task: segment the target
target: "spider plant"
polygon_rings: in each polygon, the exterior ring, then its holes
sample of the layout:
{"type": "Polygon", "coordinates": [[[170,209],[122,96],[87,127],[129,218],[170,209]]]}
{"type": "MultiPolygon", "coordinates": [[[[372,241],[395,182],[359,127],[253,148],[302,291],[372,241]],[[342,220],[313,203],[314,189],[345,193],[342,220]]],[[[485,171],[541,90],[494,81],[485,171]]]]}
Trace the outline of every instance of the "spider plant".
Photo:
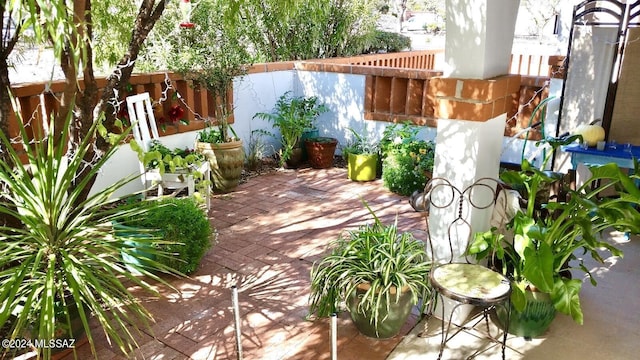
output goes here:
{"type": "MultiPolygon", "coordinates": [[[[170,272],[168,268],[153,261],[137,268],[145,277],[135,277],[121,263],[121,250],[136,257],[135,249],[125,244],[129,238],[115,236],[111,224],[116,221],[143,216],[148,209],[156,205],[151,202],[142,202],[132,206],[123,206],[120,198],[113,196],[117,190],[136,177],[124,179],[84,197],[91,178],[96,175],[117,149],[115,146],[91,164],[85,161],[93,150],[91,140],[97,135],[98,121],[93,125],[87,137],[71,153],[55,139],[69,139],[70,117],[59,132],[50,121],[50,132],[42,140],[30,138],[22,122],[18,120],[22,150],[27,162],[22,163],[20,155],[6,134],[0,132],[0,136],[6,155],[0,161],[0,213],[5,221],[0,226],[0,328],[6,338],[29,338],[48,341],[54,339],[75,337],[76,333],[70,331],[74,323],[80,323],[94,354],[95,348],[89,320],[92,315],[109,339],[126,355],[137,345],[134,338],[141,327],[149,325],[152,316],[128,289],[131,285],[158,295],[148,281],[167,283],[152,272],[156,270],[170,272]],[[82,179],[75,176],[81,171],[88,173],[82,179]],[[71,318],[74,313],[78,313],[79,321],[71,318]]],[[[50,359],[52,349],[43,347],[41,357],[50,359]]],[[[153,236],[135,240],[157,243],[161,241],[153,236]]],[[[114,139],[118,145],[124,138],[125,134],[114,139]]],[[[155,256],[170,256],[158,251],[155,256]]]]}
{"type": "Polygon", "coordinates": [[[397,227],[397,221],[388,225],[383,224],[365,201],[365,205],[374,218],[374,223],[361,226],[356,230],[349,231],[346,236],[339,236],[330,254],[314,265],[311,271],[310,313],[322,318],[338,311],[341,303],[348,300],[355,295],[359,286],[366,284],[366,291],[360,298],[356,311],[369,317],[369,321],[377,330],[389,312],[392,305],[400,302],[401,293],[411,293],[411,304],[417,304],[419,297],[425,298],[428,289],[427,280],[431,265],[427,258],[424,244],[409,232],[400,232],[397,227]]]}

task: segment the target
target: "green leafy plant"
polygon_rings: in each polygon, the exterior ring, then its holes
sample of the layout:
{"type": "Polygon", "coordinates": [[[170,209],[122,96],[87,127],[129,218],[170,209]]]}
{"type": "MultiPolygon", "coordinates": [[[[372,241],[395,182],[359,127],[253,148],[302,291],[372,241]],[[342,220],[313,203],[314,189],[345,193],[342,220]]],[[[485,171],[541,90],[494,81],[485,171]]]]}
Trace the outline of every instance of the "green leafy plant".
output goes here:
{"type": "Polygon", "coordinates": [[[339,1],[321,0],[301,0],[285,2],[281,0],[245,0],[237,7],[247,28],[247,35],[251,46],[265,62],[340,57],[361,54],[370,42],[376,25],[375,2],[367,0],[339,1]]]}
{"type": "MultiPolygon", "coordinates": [[[[611,228],[638,233],[640,229],[640,214],[636,208],[640,203],[640,191],[633,181],[638,179],[638,175],[628,176],[615,163],[590,167],[592,175],[582,186],[575,190],[567,189],[567,199],[559,199],[555,202],[540,199],[540,189],[558,180],[556,176],[532,166],[524,159],[520,171],[513,170],[504,172],[501,177],[506,183],[521,187],[523,196],[527,199],[527,207],[518,211],[505,228],[514,234],[509,236],[503,229],[494,228],[486,232],[477,234],[469,250],[480,259],[486,258],[499,260],[503,273],[513,281],[511,300],[515,309],[521,311],[525,305],[525,290],[532,285],[539,291],[549,294],[556,310],[570,316],[579,324],[583,324],[583,315],[579,299],[582,281],[568,276],[568,269],[582,270],[590,279],[593,286],[597,284],[576,253],[581,251],[600,263],[604,261],[599,251],[604,249],[616,256],[622,256],[622,252],[611,244],[600,239],[600,234],[603,230],[611,228]],[[601,192],[612,187],[618,192],[619,198],[601,197],[601,192]],[[596,181],[600,186],[592,188],[596,181]]],[[[552,149],[543,162],[542,169],[558,146],[574,141],[576,137],[562,139],[549,139],[543,142],[552,144],[552,149]]]]}
{"type": "Polygon", "coordinates": [[[356,132],[354,129],[350,128],[349,129],[354,138],[348,141],[347,141],[346,145],[342,145],[342,153],[344,158],[347,159],[349,154],[378,154],[379,150],[378,144],[367,136],[366,132],[360,133],[356,132]]]}
{"type": "Polygon", "coordinates": [[[380,30],[375,30],[373,39],[370,44],[365,51],[367,53],[390,52],[398,52],[406,50],[411,48],[411,39],[407,36],[393,32],[382,31],[380,30]]]}
{"type": "Polygon", "coordinates": [[[211,246],[211,240],[213,232],[206,214],[199,208],[197,203],[191,198],[167,198],[159,201],[163,206],[155,207],[146,213],[145,217],[127,223],[127,225],[159,232],[157,236],[164,240],[158,247],[164,252],[175,255],[158,259],[159,262],[181,273],[189,275],[197,269],[201,259],[211,246]]]}
{"type": "Polygon", "coordinates": [[[290,90],[279,97],[272,112],[268,113],[262,112],[256,113],[253,118],[257,118],[269,121],[280,130],[279,136],[269,132],[264,132],[274,137],[280,139],[282,146],[280,154],[280,165],[283,166],[286,161],[292,157],[293,149],[300,146],[300,139],[305,129],[311,128],[315,127],[315,122],[318,116],[323,113],[329,111],[325,104],[320,103],[317,97],[293,96],[290,90]]]}
{"type": "Polygon", "coordinates": [[[383,157],[383,168],[382,177],[384,186],[393,192],[406,196],[410,195],[417,190],[422,190],[429,179],[427,174],[433,171],[435,151],[435,145],[433,142],[417,139],[418,128],[412,125],[404,124],[402,125],[393,125],[385,129],[380,145],[381,153],[383,157]]]}
{"type": "MultiPolygon", "coordinates": [[[[44,139],[30,142],[29,132],[19,123],[26,164],[22,164],[21,157],[5,134],[0,131],[0,138],[8,155],[0,161],[0,186],[3,190],[0,199],[0,212],[7,221],[0,228],[0,329],[7,329],[6,338],[30,338],[48,341],[55,338],[58,332],[72,328],[71,314],[77,313],[92,350],[95,355],[94,341],[89,320],[90,313],[107,336],[124,354],[130,353],[136,345],[134,334],[141,327],[148,327],[152,316],[129,290],[129,284],[159,296],[148,280],[167,283],[149,270],[173,273],[167,266],[151,261],[148,268],[138,268],[145,277],[134,277],[121,263],[121,250],[135,256],[132,249],[124,244],[127,239],[114,236],[111,226],[112,222],[131,218],[144,217],[148,210],[158,205],[153,202],[142,202],[135,208],[119,206],[121,199],[114,196],[115,192],[137,176],[120,180],[84,198],[82,194],[93,184],[90,180],[113,155],[118,147],[112,147],[90,167],[86,165],[87,155],[94,149],[92,142],[100,122],[93,123],[88,135],[76,147],[74,152],[67,154],[65,146],[56,147],[55,137],[68,138],[71,120],[69,116],[59,131],[51,120],[50,130],[44,139]],[[79,171],[89,171],[83,179],[78,177],[79,171]]],[[[42,355],[45,359],[51,356],[51,348],[42,348],[42,355]]],[[[168,255],[160,251],[153,251],[158,258],[168,255]]],[[[120,144],[126,133],[114,139],[120,144]]],[[[149,237],[148,241],[160,241],[149,237]]]]}
{"type": "Polygon", "coordinates": [[[188,168],[193,165],[198,166],[205,160],[203,156],[192,149],[186,148],[178,148],[170,149],[157,140],[152,140],[149,146],[149,150],[143,154],[143,161],[146,165],[146,167],[152,169],[159,168],[163,172],[176,172],[177,169],[184,168],[188,168]]]}
{"type": "Polygon", "coordinates": [[[145,152],[139,144],[133,139],[130,139],[130,147],[136,152],[141,163],[145,164],[145,169],[158,169],[160,174],[184,172],[193,175],[199,192],[197,198],[203,200],[199,193],[206,193],[206,188],[211,185],[210,179],[204,179],[204,175],[200,170],[205,159],[203,155],[188,148],[178,148],[170,149],[157,140],[152,140],[149,145],[149,150],[145,152]]]}
{"type": "Polygon", "coordinates": [[[341,302],[346,300],[354,293],[359,284],[369,284],[370,286],[362,298],[358,310],[371,315],[371,322],[375,324],[382,320],[378,305],[384,303],[388,305],[399,300],[400,294],[396,289],[408,288],[412,295],[412,303],[416,304],[420,295],[424,297],[428,290],[427,277],[431,266],[423,243],[412,236],[411,232],[400,232],[397,227],[397,220],[393,223],[385,226],[368,205],[364,203],[374,218],[374,223],[361,226],[357,230],[349,231],[346,237],[340,236],[334,244],[331,253],[315,264],[311,271],[310,313],[324,318],[338,311],[341,302]]]}

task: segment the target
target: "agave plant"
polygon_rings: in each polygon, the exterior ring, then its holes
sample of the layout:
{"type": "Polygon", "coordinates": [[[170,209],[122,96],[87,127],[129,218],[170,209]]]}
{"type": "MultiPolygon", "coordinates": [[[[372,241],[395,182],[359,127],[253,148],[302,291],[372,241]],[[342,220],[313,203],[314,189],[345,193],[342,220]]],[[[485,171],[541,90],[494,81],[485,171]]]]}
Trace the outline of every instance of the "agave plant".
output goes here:
{"type": "MultiPolygon", "coordinates": [[[[92,350],[95,355],[94,339],[90,331],[89,318],[93,316],[113,343],[127,354],[136,344],[132,332],[150,324],[152,316],[128,289],[130,285],[158,294],[147,281],[150,279],[166,283],[152,271],[171,271],[154,261],[148,261],[137,269],[144,277],[135,277],[121,263],[121,251],[136,257],[135,249],[125,244],[127,237],[115,237],[111,224],[122,219],[142,216],[154,203],[142,202],[132,206],[119,205],[121,199],[114,196],[115,191],[136,177],[121,180],[88,196],[84,195],[93,177],[117,150],[115,146],[92,165],[83,160],[92,149],[91,138],[97,135],[98,124],[94,124],[88,137],[83,140],[71,154],[62,146],[56,146],[57,129],[52,129],[44,139],[31,141],[25,126],[20,122],[21,145],[27,158],[25,165],[5,133],[0,133],[6,154],[0,161],[0,213],[4,219],[13,219],[0,224],[0,328],[7,339],[28,338],[48,341],[52,339],[69,338],[77,335],[68,331],[72,326],[71,314],[77,313],[92,350]],[[89,174],[80,180],[75,175],[86,170],[89,174]]],[[[69,119],[60,133],[63,139],[68,139],[69,119]]],[[[139,242],[159,242],[151,236],[135,239],[139,242]]],[[[42,348],[42,358],[50,358],[52,348],[42,348]]],[[[157,252],[155,256],[168,256],[157,252]]],[[[124,138],[119,136],[117,143],[124,138]]]]}

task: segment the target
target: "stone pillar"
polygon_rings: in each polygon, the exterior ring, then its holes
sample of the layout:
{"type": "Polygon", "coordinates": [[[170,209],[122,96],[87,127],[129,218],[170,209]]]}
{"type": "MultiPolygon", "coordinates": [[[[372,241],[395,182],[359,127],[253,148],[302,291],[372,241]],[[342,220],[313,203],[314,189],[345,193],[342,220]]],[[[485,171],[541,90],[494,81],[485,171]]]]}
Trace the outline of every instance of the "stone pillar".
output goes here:
{"type": "MultiPolygon", "coordinates": [[[[428,92],[434,107],[434,116],[438,119],[434,176],[446,178],[461,190],[480,177],[497,178],[507,111],[517,106],[520,83],[520,75],[508,75],[515,23],[519,6],[519,0],[446,0],[447,28],[445,55],[447,68],[443,77],[430,79],[428,92]]],[[[488,226],[488,219],[474,219],[470,217],[474,232],[486,230],[488,226]]],[[[442,216],[451,209],[444,209],[432,214],[431,218],[442,216]]],[[[448,233],[444,225],[438,225],[441,229],[434,228],[441,234],[448,233]]],[[[437,220],[438,224],[443,224],[442,218],[437,220]]]]}

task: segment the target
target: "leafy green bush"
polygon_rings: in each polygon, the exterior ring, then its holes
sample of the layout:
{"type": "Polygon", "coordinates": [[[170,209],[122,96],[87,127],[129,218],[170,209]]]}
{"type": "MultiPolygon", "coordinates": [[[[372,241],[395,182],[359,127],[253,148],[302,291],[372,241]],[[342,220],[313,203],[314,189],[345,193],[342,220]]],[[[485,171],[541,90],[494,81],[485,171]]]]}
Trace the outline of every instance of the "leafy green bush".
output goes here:
{"type": "Polygon", "coordinates": [[[384,186],[394,193],[407,196],[411,194],[416,190],[422,190],[428,180],[427,173],[433,170],[435,150],[435,146],[433,142],[417,139],[419,128],[409,124],[393,125],[386,128],[380,143],[381,155],[383,159],[383,166],[382,177],[384,186]]]}
{"type": "Polygon", "coordinates": [[[390,52],[397,52],[402,51],[411,47],[411,39],[404,35],[392,32],[388,32],[384,31],[376,30],[375,35],[371,42],[370,46],[366,49],[365,53],[390,52]]]}
{"type": "Polygon", "coordinates": [[[149,210],[145,217],[134,222],[131,226],[160,230],[164,242],[160,246],[164,252],[178,254],[173,257],[158,257],[157,261],[182,273],[189,274],[195,271],[198,267],[201,259],[211,245],[211,236],[213,231],[206,215],[191,198],[168,198],[160,201],[161,205],[149,210]]]}

